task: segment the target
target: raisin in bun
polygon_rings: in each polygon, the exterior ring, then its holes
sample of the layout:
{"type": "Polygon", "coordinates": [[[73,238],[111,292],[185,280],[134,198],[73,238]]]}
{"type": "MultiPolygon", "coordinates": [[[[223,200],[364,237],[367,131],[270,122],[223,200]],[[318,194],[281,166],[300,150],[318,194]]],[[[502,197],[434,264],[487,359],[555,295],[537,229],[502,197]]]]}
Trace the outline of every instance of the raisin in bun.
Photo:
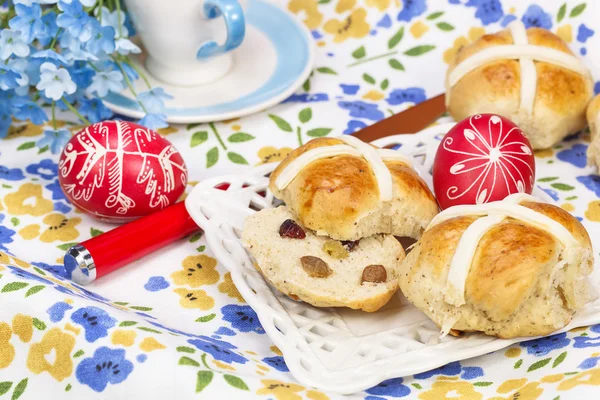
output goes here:
{"type": "Polygon", "coordinates": [[[377,234],[388,234],[418,238],[429,222],[438,212],[437,202],[426,184],[412,167],[412,160],[396,151],[378,148],[368,145],[353,137],[346,136],[338,138],[321,138],[312,140],[291,152],[272,173],[269,187],[275,196],[284,201],[298,222],[319,234],[339,240],[355,240],[377,234]]]}
{"type": "Polygon", "coordinates": [[[534,149],[549,148],[567,136],[584,128],[586,107],[593,94],[593,81],[589,71],[578,57],[573,54],[565,42],[550,31],[540,28],[526,29],[521,21],[514,21],[508,28],[495,34],[485,35],[476,41],[460,49],[448,69],[446,80],[446,102],[448,110],[454,119],[459,121],[471,115],[485,113],[499,114],[515,122],[526,134],[534,149]]]}
{"type": "Polygon", "coordinates": [[[375,235],[356,242],[346,243],[319,236],[293,221],[294,215],[284,206],[272,209],[264,209],[247,218],[244,225],[242,240],[244,245],[254,258],[256,267],[270,283],[283,293],[297,300],[301,300],[317,307],[346,307],[372,312],[377,310],[387,303],[398,289],[398,265],[400,260],[404,258],[404,249],[392,235],[375,235]]]}
{"type": "Polygon", "coordinates": [[[446,333],[453,331],[482,332],[504,338],[546,335],[567,325],[575,312],[579,310],[593,297],[587,278],[593,268],[593,253],[588,233],[578,220],[560,207],[541,202],[530,196],[517,194],[507,197],[504,201],[472,206],[458,206],[447,209],[434,219],[420,240],[400,265],[400,287],[404,295],[418,308],[426,314],[446,333]]]}
{"type": "Polygon", "coordinates": [[[587,152],[588,164],[600,168],[600,95],[597,95],[590,103],[587,112],[587,119],[589,124],[591,135],[591,142],[588,148],[587,152]]]}

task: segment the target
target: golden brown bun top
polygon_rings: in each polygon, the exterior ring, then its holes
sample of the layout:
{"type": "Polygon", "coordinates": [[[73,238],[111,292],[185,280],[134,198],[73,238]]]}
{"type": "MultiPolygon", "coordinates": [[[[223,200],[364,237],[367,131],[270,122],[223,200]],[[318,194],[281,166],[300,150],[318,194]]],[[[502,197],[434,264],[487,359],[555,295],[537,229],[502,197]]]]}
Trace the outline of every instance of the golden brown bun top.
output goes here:
{"type": "Polygon", "coordinates": [[[587,110],[587,118],[588,122],[590,125],[595,124],[597,123],[597,119],[599,114],[600,114],[600,94],[598,95],[597,95],[591,100],[587,110]]]}
{"type": "MultiPolygon", "coordinates": [[[[545,231],[522,222],[509,218],[488,231],[479,242],[465,286],[465,298],[469,304],[486,312],[489,318],[494,321],[504,320],[514,313],[532,293],[540,275],[546,271],[550,262],[553,268],[557,261],[561,246],[555,237],[545,231]]],[[[431,265],[436,276],[446,274],[459,241],[465,230],[479,217],[471,216],[461,216],[440,223],[425,232],[420,242],[421,247],[418,265],[423,266],[431,265]]],[[[545,203],[523,202],[522,205],[549,217],[558,222],[570,231],[583,247],[592,251],[590,239],[585,229],[578,220],[561,208],[545,203]]],[[[414,268],[410,273],[419,274],[421,268],[414,268]]]]}
{"type": "MultiPolygon", "coordinates": [[[[269,187],[276,197],[284,200],[304,225],[314,230],[329,232],[333,238],[347,238],[359,219],[379,208],[381,204],[377,180],[369,164],[364,158],[351,155],[343,155],[317,160],[305,166],[289,185],[282,192],[273,183],[287,165],[305,152],[318,147],[345,144],[341,140],[333,138],[317,138],[294,150],[277,167],[271,175],[269,187]]],[[[430,218],[437,213],[437,202],[426,184],[411,167],[400,161],[384,161],[392,175],[394,199],[401,198],[408,202],[417,202],[425,208],[435,208],[430,218]]]]}

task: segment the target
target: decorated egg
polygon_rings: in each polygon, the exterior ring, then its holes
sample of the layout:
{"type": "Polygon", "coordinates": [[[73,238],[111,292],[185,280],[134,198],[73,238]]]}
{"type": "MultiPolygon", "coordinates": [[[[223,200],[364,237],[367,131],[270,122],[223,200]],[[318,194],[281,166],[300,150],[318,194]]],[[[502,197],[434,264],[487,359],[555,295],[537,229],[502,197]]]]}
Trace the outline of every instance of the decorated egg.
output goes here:
{"type": "Polygon", "coordinates": [[[531,194],[535,179],[535,160],[532,148],[527,138],[518,126],[506,118],[493,114],[481,114],[469,117],[459,122],[445,135],[440,144],[435,157],[432,174],[435,194],[442,209],[461,204],[478,204],[501,200],[512,193],[524,193],[531,194]]]}
{"type": "Polygon", "coordinates": [[[76,207],[101,219],[113,222],[122,222],[143,216],[173,204],[183,194],[187,181],[187,170],[181,155],[173,145],[154,131],[134,123],[123,121],[106,121],[91,125],[73,136],[64,148],[59,161],[59,182],[66,196],[76,207]]]}

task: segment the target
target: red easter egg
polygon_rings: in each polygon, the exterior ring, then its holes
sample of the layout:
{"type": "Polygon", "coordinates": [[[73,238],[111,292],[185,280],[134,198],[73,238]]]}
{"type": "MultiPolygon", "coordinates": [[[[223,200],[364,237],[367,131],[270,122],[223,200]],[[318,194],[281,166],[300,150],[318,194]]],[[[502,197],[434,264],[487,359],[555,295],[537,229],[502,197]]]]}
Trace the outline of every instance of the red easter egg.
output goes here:
{"type": "Polygon", "coordinates": [[[535,159],[530,143],[518,126],[511,121],[501,116],[493,114],[482,114],[469,117],[457,123],[443,138],[437,151],[433,166],[433,181],[435,194],[442,209],[461,204],[478,204],[501,200],[513,193],[532,193],[535,177],[535,159]]]}
{"type": "Polygon", "coordinates": [[[101,219],[113,222],[122,222],[143,216],[173,204],[184,192],[187,181],[187,169],[180,154],[171,143],[154,131],[134,123],[123,121],[106,121],[91,125],[73,136],[63,150],[59,163],[59,182],[66,196],[76,207],[101,219]]]}

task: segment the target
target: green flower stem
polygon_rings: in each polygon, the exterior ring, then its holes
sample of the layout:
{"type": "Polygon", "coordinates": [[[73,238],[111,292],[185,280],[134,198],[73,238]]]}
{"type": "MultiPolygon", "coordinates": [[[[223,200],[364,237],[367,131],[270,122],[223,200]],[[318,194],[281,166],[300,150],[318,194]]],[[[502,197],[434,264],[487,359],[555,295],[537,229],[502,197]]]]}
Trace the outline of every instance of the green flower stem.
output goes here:
{"type": "Polygon", "coordinates": [[[382,58],[387,57],[394,55],[398,53],[397,49],[396,51],[393,51],[375,56],[368,58],[362,59],[348,65],[347,67],[351,67],[382,58]]]}
{"type": "Polygon", "coordinates": [[[53,128],[56,132],[57,127],[55,113],[55,101],[52,101],[51,107],[51,111],[52,119],[53,128]]]}
{"type": "Polygon", "coordinates": [[[129,79],[122,65],[121,61],[113,57],[113,59],[121,71],[124,78],[129,89],[144,112],[144,113],[148,114],[148,113],[143,103],[137,100],[137,94],[135,89],[133,85],[129,79]]]}
{"type": "Polygon", "coordinates": [[[88,65],[93,69],[96,71],[94,72],[100,72],[100,71],[92,62],[88,61],[88,65]]]}
{"type": "Polygon", "coordinates": [[[148,88],[148,89],[152,89],[152,86],[146,76],[141,69],[130,60],[129,57],[124,57],[124,60],[126,64],[127,64],[135,70],[142,79],[148,88]]]}
{"type": "Polygon", "coordinates": [[[303,144],[302,142],[301,129],[299,125],[297,128],[297,135],[299,146],[302,146],[303,144]]]}
{"type": "Polygon", "coordinates": [[[226,152],[227,148],[220,136],[213,122],[210,122],[209,125],[211,129],[215,135],[223,149],[224,150],[225,150],[226,152]]]}
{"type": "Polygon", "coordinates": [[[120,0],[115,0],[116,8],[118,12],[117,17],[118,15],[118,31],[119,37],[122,37],[122,26],[121,13],[121,9],[120,0]]]}
{"type": "Polygon", "coordinates": [[[104,4],[104,0],[100,0],[99,4],[99,8],[98,17],[100,24],[102,23],[102,11],[104,4]]]}
{"type": "Polygon", "coordinates": [[[81,115],[77,109],[71,105],[63,96],[62,100],[63,102],[67,107],[71,111],[81,120],[86,124],[91,126],[91,122],[81,115]]]}
{"type": "Polygon", "coordinates": [[[203,353],[201,357],[201,360],[204,365],[207,369],[212,371],[212,369],[211,369],[206,361],[206,353],[203,353]]]}
{"type": "Polygon", "coordinates": [[[54,46],[55,46],[59,36],[62,33],[63,29],[61,28],[59,28],[55,36],[50,44],[49,48],[50,50],[54,50],[54,46]]]}
{"type": "Polygon", "coordinates": [[[44,16],[48,14],[53,11],[56,11],[57,9],[57,7],[55,6],[48,8],[43,11],[41,15],[44,16]]]}

